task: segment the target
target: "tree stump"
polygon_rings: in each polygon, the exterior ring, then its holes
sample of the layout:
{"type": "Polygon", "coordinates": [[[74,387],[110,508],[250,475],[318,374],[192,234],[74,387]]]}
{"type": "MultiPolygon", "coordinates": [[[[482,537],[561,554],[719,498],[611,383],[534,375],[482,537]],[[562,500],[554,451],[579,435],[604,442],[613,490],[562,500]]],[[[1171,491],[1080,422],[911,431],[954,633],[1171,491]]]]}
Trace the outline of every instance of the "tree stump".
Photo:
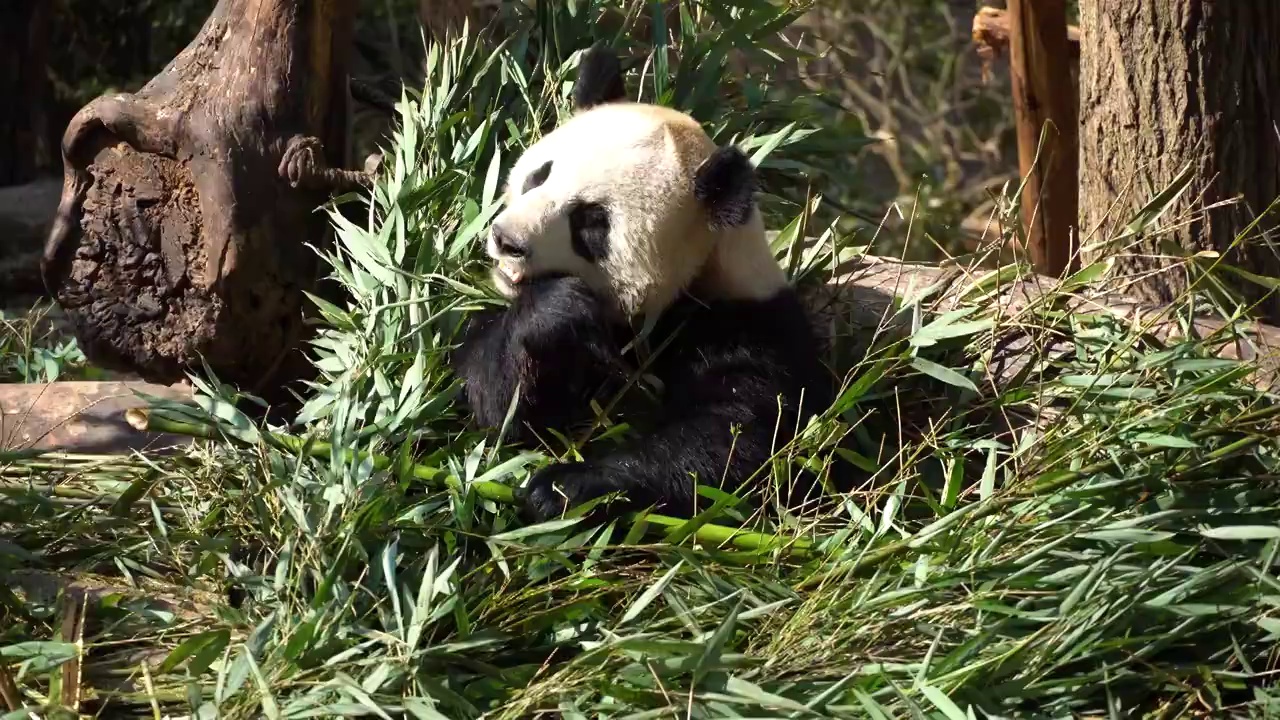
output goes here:
{"type": "Polygon", "coordinates": [[[196,38],[136,94],[103,95],[80,110],[69,124],[62,143],[64,181],[60,204],[44,249],[41,269],[46,287],[64,309],[88,359],[102,367],[138,374],[149,382],[171,384],[204,361],[220,379],[270,398],[287,380],[304,375],[306,364],[298,345],[304,334],[303,291],[314,287],[319,265],[310,244],[320,245],[330,236],[328,219],[316,209],[331,193],[368,181],[368,173],[334,169],[347,166],[349,97],[347,65],[357,0],[220,0],[196,38]]]}

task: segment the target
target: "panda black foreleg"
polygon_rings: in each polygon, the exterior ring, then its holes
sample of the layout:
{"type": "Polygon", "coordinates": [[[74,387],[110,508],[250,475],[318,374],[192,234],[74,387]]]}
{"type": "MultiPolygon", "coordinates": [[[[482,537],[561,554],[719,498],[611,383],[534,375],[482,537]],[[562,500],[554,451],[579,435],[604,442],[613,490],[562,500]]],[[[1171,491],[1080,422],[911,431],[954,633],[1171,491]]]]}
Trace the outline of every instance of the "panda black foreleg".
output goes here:
{"type": "Polygon", "coordinates": [[[614,330],[605,302],[579,278],[556,276],[537,279],[524,286],[506,309],[476,312],[469,320],[461,345],[451,358],[456,373],[464,380],[464,398],[481,426],[492,428],[502,425],[517,389],[520,395],[511,426],[513,439],[535,443],[537,434],[547,428],[561,429],[590,418],[590,401],[601,389],[626,379],[614,330]]]}
{"type": "Polygon", "coordinates": [[[694,497],[695,482],[718,486],[730,456],[733,418],[719,413],[708,413],[701,416],[682,419],[665,424],[646,436],[581,462],[551,465],[538,472],[529,484],[526,507],[538,522],[556,517],[568,509],[592,499],[616,492],[623,495],[619,502],[601,514],[601,518],[629,510],[653,506],[658,512],[687,517],[695,512],[694,497]]]}
{"type": "MultiPolygon", "coordinates": [[[[665,384],[662,407],[653,428],[622,444],[589,446],[584,452],[585,462],[548,466],[530,480],[526,509],[539,520],[557,516],[568,508],[615,491],[627,497],[596,514],[601,519],[624,511],[652,507],[665,514],[687,517],[703,508],[705,501],[697,502],[696,484],[718,487],[741,496],[771,483],[770,459],[793,439],[795,432],[809,416],[826,410],[834,399],[832,378],[820,361],[820,353],[803,308],[794,292],[784,292],[764,301],[704,303],[686,302],[672,308],[663,324],[669,329],[682,328],[651,369],[665,384]]],[[[813,499],[822,486],[815,474],[797,469],[777,488],[782,504],[793,507],[813,499]]],[[[665,335],[665,330],[654,329],[655,336],[665,335]]]]}
{"type": "Polygon", "coordinates": [[[767,484],[770,473],[766,465],[775,450],[789,442],[796,415],[785,408],[779,421],[778,392],[787,393],[764,375],[737,379],[711,375],[699,379],[701,383],[671,387],[668,394],[673,395],[656,427],[642,437],[586,457],[585,462],[550,465],[531,478],[525,507],[537,521],[556,517],[569,508],[616,491],[625,497],[596,513],[597,520],[652,506],[657,512],[686,518],[705,508],[694,492],[697,484],[720,487],[730,492],[740,492],[744,482],[767,484]]]}

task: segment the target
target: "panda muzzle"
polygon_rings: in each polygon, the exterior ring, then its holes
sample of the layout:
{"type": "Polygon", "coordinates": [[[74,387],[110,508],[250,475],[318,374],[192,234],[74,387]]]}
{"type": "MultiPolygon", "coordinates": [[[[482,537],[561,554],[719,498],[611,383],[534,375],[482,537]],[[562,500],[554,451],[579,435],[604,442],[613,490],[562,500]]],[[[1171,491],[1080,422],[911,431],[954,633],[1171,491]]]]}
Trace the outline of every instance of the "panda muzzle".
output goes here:
{"type": "Polygon", "coordinates": [[[524,269],[515,263],[499,260],[497,263],[497,269],[508,282],[514,285],[519,284],[525,277],[525,273],[524,269]]]}

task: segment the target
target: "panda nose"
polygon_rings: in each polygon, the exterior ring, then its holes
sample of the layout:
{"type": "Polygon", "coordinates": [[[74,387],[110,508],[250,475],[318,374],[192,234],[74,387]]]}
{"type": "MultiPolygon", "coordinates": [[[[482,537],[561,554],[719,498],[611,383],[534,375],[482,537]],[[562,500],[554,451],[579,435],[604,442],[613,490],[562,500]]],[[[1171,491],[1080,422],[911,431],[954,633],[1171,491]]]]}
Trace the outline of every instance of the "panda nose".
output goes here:
{"type": "Polygon", "coordinates": [[[516,258],[524,258],[528,253],[527,243],[518,239],[500,226],[495,225],[491,229],[491,237],[498,253],[505,256],[516,258]]]}

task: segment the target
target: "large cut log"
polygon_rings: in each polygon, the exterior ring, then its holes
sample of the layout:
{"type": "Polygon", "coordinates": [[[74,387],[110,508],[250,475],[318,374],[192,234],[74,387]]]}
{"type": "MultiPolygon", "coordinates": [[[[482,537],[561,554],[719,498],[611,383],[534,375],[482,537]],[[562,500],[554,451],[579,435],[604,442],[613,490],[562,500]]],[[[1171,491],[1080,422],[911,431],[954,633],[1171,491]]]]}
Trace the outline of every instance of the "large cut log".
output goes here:
{"type": "Polygon", "coordinates": [[[367,173],[334,169],[347,166],[348,62],[356,0],[221,0],[197,36],[169,65],[135,94],[104,95],[84,107],[69,124],[63,139],[64,182],[60,204],[41,259],[45,285],[66,311],[86,355],[98,366],[137,373],[151,382],[170,384],[204,360],[221,379],[269,396],[284,381],[306,373],[298,342],[303,336],[303,291],[313,288],[318,268],[312,244],[321,244],[330,232],[326,216],[315,211],[330,193],[367,181],[367,173]]]}

